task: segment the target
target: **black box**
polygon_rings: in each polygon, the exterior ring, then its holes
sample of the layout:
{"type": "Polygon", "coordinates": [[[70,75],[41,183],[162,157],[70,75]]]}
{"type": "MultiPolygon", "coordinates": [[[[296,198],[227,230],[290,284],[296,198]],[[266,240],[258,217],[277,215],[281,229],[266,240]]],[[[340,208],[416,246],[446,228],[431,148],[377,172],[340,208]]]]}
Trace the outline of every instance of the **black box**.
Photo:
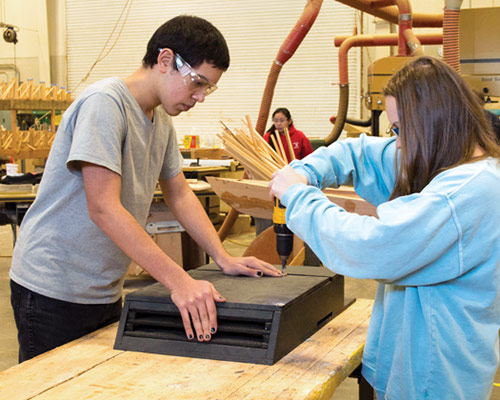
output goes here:
{"type": "Polygon", "coordinates": [[[224,303],[217,303],[218,329],[209,342],[199,342],[195,339],[189,341],[186,336],[178,309],[170,299],[169,292],[163,285],[157,283],[131,293],[126,296],[114,348],[119,349],[182,356],[254,363],[271,365],[288,353],[346,308],[344,301],[344,277],[333,273],[322,267],[287,267],[287,277],[266,277],[258,278],[224,275],[215,264],[210,264],[188,272],[193,278],[210,281],[228,301],[224,303]]]}

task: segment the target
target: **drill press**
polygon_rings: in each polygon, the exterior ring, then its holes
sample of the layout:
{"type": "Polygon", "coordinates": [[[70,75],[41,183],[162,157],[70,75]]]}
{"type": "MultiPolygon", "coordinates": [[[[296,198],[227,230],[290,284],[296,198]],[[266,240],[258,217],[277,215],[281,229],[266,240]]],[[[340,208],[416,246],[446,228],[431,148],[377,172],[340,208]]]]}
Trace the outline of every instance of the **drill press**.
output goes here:
{"type": "Polygon", "coordinates": [[[293,234],[290,230],[286,225],[286,220],[285,216],[286,208],[283,206],[278,198],[274,198],[274,202],[273,219],[274,231],[276,235],[277,247],[277,251],[282,263],[283,278],[286,274],[286,263],[292,251],[293,247],[293,234]]]}

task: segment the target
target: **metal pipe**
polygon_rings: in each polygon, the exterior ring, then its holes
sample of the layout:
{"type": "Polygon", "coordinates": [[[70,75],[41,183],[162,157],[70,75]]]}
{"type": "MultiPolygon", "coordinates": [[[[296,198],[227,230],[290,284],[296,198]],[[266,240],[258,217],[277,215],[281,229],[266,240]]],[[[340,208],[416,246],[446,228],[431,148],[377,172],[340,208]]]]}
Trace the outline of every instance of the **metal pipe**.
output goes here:
{"type": "MultiPolygon", "coordinates": [[[[369,47],[378,46],[391,46],[397,44],[398,34],[394,33],[393,34],[375,35],[360,35],[352,36],[348,35],[336,36],[334,39],[334,43],[335,47],[340,47],[345,40],[349,38],[357,38],[358,42],[354,41],[351,45],[351,47],[356,47],[365,46],[369,47]]],[[[443,33],[420,33],[415,35],[422,45],[430,45],[441,44],[443,41],[443,33]]]]}
{"type": "Polygon", "coordinates": [[[407,42],[408,47],[411,51],[414,56],[423,56],[424,54],[423,50],[422,45],[418,38],[413,31],[414,30],[409,29],[404,32],[404,36],[407,42]]]}
{"type": "MultiPolygon", "coordinates": [[[[336,0],[339,2],[374,16],[395,24],[399,24],[399,12],[397,6],[380,6],[384,4],[381,0],[380,2],[369,0],[336,0]]],[[[413,13],[413,27],[443,27],[443,14],[431,14],[413,13]]]]}
{"type": "Polygon", "coordinates": [[[409,55],[409,49],[407,45],[407,41],[404,35],[406,30],[412,30],[412,10],[410,5],[409,0],[395,0],[399,12],[398,23],[398,55],[406,56],[409,55]]]}
{"type": "MultiPolygon", "coordinates": [[[[340,46],[339,51],[339,74],[340,92],[338,112],[335,118],[335,124],[330,133],[325,140],[326,145],[330,144],[337,140],[341,133],[347,116],[349,79],[348,74],[348,52],[352,47],[367,46],[383,46],[394,45],[399,42],[399,34],[389,34],[385,35],[358,35],[346,37],[344,36],[334,38],[334,46],[340,46]]],[[[443,39],[441,34],[419,34],[415,36],[421,44],[441,44],[443,39]]],[[[411,30],[407,30],[414,34],[411,30]]]]}
{"type": "MultiPolygon", "coordinates": [[[[346,123],[357,126],[367,127],[371,126],[372,122],[372,118],[371,117],[366,120],[361,120],[347,117],[345,120],[345,124],[346,123]]],[[[330,121],[333,125],[335,122],[336,118],[337,117],[333,116],[331,118],[330,116],[330,121]]]]}

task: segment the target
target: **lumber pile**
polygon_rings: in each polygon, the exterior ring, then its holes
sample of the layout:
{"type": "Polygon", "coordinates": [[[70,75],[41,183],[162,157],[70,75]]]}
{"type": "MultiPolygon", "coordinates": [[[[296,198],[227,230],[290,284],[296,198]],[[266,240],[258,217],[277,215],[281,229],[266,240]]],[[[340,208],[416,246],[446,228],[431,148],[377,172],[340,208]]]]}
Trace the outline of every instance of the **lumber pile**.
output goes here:
{"type": "Polygon", "coordinates": [[[260,180],[270,180],[274,172],[282,168],[288,163],[284,148],[287,145],[292,158],[294,153],[288,131],[284,130],[287,139],[287,143],[282,143],[279,134],[271,137],[277,151],[272,148],[253,127],[248,114],[243,122],[247,126],[244,129],[236,128],[232,132],[222,121],[223,130],[218,136],[223,142],[225,151],[244,166],[250,178],[260,180]]]}
{"type": "Polygon", "coordinates": [[[37,100],[60,101],[71,101],[71,95],[66,88],[55,85],[46,86],[44,82],[40,82],[38,85],[34,84],[32,79],[29,79],[21,83],[18,82],[17,78],[13,78],[9,83],[1,82],[0,85],[0,100],[37,100]]]}

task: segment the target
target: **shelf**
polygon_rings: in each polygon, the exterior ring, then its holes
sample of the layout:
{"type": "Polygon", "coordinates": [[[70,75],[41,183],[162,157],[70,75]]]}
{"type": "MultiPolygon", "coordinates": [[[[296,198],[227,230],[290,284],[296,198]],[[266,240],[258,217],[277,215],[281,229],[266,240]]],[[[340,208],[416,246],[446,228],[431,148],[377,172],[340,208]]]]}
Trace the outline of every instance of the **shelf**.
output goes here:
{"type": "Polygon", "coordinates": [[[18,99],[5,99],[0,101],[0,110],[64,110],[70,106],[73,100],[40,100],[18,99]]]}

